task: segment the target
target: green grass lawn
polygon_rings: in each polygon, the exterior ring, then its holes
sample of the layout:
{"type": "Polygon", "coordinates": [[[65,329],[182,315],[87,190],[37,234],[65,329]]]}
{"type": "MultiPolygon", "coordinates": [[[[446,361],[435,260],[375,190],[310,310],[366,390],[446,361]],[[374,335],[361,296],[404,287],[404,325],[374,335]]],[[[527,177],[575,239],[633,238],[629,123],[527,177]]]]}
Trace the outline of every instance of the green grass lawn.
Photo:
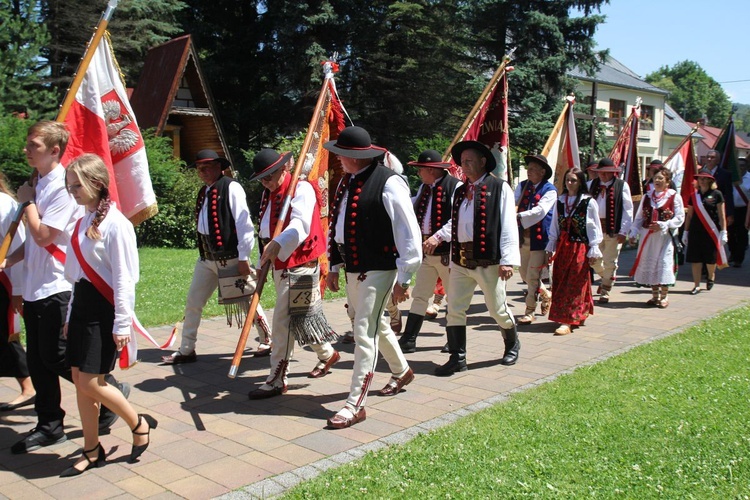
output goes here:
{"type": "MultiPolygon", "coordinates": [[[[186,297],[192,278],[192,273],[198,254],[197,250],[168,249],[160,248],[140,248],[139,252],[140,264],[140,278],[136,292],[136,313],[143,325],[147,327],[170,325],[182,319],[186,297]]],[[[268,279],[261,298],[261,307],[270,309],[275,306],[276,295],[273,280],[268,279]]],[[[218,305],[216,292],[214,293],[203,312],[204,317],[224,316],[224,308],[218,305]]],[[[336,298],[346,296],[342,291],[336,294],[326,291],[326,298],[336,298]]],[[[255,249],[252,261],[257,262],[257,249],[255,249]]]]}
{"type": "Polygon", "coordinates": [[[663,340],[646,345],[596,365],[583,367],[540,387],[513,395],[507,402],[462,419],[452,425],[418,437],[407,444],[369,453],[363,459],[333,470],[288,492],[288,498],[364,497],[373,498],[629,498],[749,498],[750,487],[750,307],[730,312],[663,340]]]}

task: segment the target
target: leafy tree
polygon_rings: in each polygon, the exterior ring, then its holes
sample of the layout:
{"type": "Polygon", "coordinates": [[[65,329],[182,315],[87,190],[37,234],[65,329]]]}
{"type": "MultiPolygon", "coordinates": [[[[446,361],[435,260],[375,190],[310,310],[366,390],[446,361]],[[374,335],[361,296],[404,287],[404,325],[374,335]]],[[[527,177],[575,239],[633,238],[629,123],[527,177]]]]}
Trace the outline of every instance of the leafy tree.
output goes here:
{"type": "MultiPolygon", "coordinates": [[[[138,78],[147,50],[181,32],[176,16],[187,5],[180,0],[121,0],[107,28],[112,34],[113,46],[117,59],[128,85],[134,85],[138,78]]],[[[49,66],[51,82],[57,90],[61,100],[74,75],[84,51],[107,4],[107,0],[43,0],[43,10],[45,23],[51,36],[50,42],[43,52],[49,66]]]]}
{"type": "Polygon", "coordinates": [[[722,127],[728,118],[731,110],[731,101],[720,85],[711,77],[695,62],[686,60],[678,63],[673,66],[664,66],[645,77],[645,81],[670,92],[667,101],[684,119],[694,122],[706,117],[710,125],[722,127]]]}
{"type": "Polygon", "coordinates": [[[13,115],[9,113],[0,113],[0,154],[0,167],[8,179],[12,188],[17,189],[22,183],[27,181],[32,171],[27,162],[23,150],[25,146],[28,128],[32,125],[32,121],[21,118],[17,115],[13,115]]]}
{"type": "Polygon", "coordinates": [[[734,116],[736,131],[741,132],[750,133],[750,104],[733,103],[733,106],[736,106],[737,109],[734,116]]]}
{"type": "Polygon", "coordinates": [[[480,71],[488,72],[495,68],[504,55],[514,48],[513,61],[515,71],[509,74],[509,91],[511,147],[526,152],[541,150],[554,124],[560,96],[574,88],[574,82],[564,75],[575,66],[591,71],[606,53],[594,51],[595,44],[593,38],[596,28],[605,18],[596,13],[607,0],[570,0],[558,1],[532,0],[525,2],[505,0],[479,0],[468,4],[468,23],[476,33],[475,67],[480,71]],[[573,11],[584,15],[572,16],[573,11]]]}
{"type": "Polygon", "coordinates": [[[31,112],[42,113],[49,113],[54,109],[55,103],[54,95],[44,86],[45,68],[44,61],[39,58],[41,51],[50,38],[45,26],[40,24],[40,1],[0,0],[0,74],[0,113],[4,107],[5,111],[25,113],[31,112]]]}

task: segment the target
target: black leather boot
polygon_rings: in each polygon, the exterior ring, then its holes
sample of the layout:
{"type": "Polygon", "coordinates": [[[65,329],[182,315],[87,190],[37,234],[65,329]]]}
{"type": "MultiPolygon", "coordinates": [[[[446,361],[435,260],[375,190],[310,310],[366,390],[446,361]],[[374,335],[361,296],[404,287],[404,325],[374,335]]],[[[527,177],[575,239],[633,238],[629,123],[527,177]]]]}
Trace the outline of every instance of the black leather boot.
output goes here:
{"type": "Polygon", "coordinates": [[[520,348],[520,342],[515,323],[511,329],[502,329],[503,333],[505,349],[503,357],[500,361],[500,364],[508,366],[513,365],[517,362],[520,348]]]}
{"type": "Polygon", "coordinates": [[[450,357],[447,363],[435,369],[436,376],[449,376],[457,372],[467,371],[466,356],[466,326],[450,326],[446,328],[449,346],[450,357]]]}
{"type": "Polygon", "coordinates": [[[404,331],[398,342],[403,353],[414,353],[416,350],[416,340],[423,324],[424,320],[424,316],[411,313],[409,313],[404,331]]]}

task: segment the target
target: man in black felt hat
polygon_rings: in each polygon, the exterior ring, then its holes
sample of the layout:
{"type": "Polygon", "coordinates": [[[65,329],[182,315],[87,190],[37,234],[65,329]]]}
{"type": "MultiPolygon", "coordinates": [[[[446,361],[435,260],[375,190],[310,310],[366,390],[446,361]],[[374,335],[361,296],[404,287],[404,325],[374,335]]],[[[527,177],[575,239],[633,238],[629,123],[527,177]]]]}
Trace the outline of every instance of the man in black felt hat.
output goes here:
{"type": "Polygon", "coordinates": [[[296,341],[302,346],[309,345],[317,355],[319,361],[308,376],[312,378],[324,377],[341,357],[329,342],[337,337],[323,313],[318,258],[325,252],[327,247],[322,226],[318,197],[312,185],[305,180],[299,179],[291,196],[288,212],[284,219],[282,231],[272,239],[273,233],[282,215],[282,209],[293,180],[288,168],[292,161],[292,154],[287,152],[280,154],[272,149],[262,149],[253,159],[254,176],[250,180],[259,180],[264,188],[261,200],[259,235],[261,246],[260,267],[270,262],[277,296],[273,317],[273,347],[270,374],[261,386],[249,393],[249,399],[263,399],[287,393],[287,374],[296,341]]]}
{"type": "Polygon", "coordinates": [[[456,372],[466,371],[466,315],[477,285],[482,290],[488,311],[500,328],[504,342],[504,352],[500,364],[511,365],[516,363],[520,348],[515,321],[506,302],[506,283],[513,275],[513,266],[520,266],[519,240],[513,191],[508,183],[490,174],[497,164],[490,150],[478,141],[461,141],[450,150],[454,161],[462,167],[467,181],[456,189],[453,202],[451,224],[451,261],[448,285],[448,299],[447,332],[450,356],[449,361],[435,370],[437,376],[449,376],[456,372]]]}
{"type": "MultiPolygon", "coordinates": [[[[198,175],[204,185],[199,192],[196,204],[196,220],[198,245],[200,257],[196,262],[192,281],[187,296],[180,349],[170,355],[162,357],[162,361],[167,364],[191,363],[197,360],[195,348],[203,308],[215,290],[219,287],[219,302],[225,306],[229,325],[234,320],[240,328],[249,307],[249,300],[255,288],[254,272],[251,268],[249,258],[254,242],[254,228],[251,220],[244,190],[239,183],[223,174],[223,170],[230,166],[229,161],[211,150],[201,150],[191,168],[197,168],[198,175]]],[[[261,338],[270,337],[265,314],[259,305],[256,324],[261,332],[261,338]]]]}
{"type": "Polygon", "coordinates": [[[401,303],[409,298],[410,281],[422,261],[420,230],[412,207],[408,185],[404,179],[379,161],[385,150],[372,144],[369,133],[361,127],[352,126],[343,130],[337,140],[325,143],[324,147],[338,156],[345,174],[336,191],[332,208],[329,236],[329,254],[331,269],[326,279],[328,287],[335,292],[339,289],[339,269],[345,267],[347,280],[347,300],[354,313],[353,331],[355,339],[355,357],[350,392],[344,408],[328,419],[328,428],[338,429],[351,426],[366,419],[365,405],[368,391],[374,375],[378,352],[382,352],[391,372],[391,378],[379,394],[383,396],[394,396],[415,378],[383,313],[387,299],[401,303]]]}
{"type": "Polygon", "coordinates": [[[621,172],[620,167],[615,166],[611,158],[602,158],[598,163],[597,171],[599,178],[593,181],[590,187],[591,196],[595,199],[598,205],[602,228],[604,235],[603,242],[598,246],[604,256],[592,266],[594,270],[601,278],[601,284],[599,304],[607,304],[610,299],[610,294],[616,275],[620,250],[625,240],[633,220],[633,204],[629,187],[625,181],[615,176],[621,172]]]}
{"type": "Polygon", "coordinates": [[[404,353],[412,353],[416,351],[416,339],[421,329],[428,306],[428,301],[433,292],[437,279],[441,279],[447,291],[448,284],[450,255],[450,222],[453,194],[460,181],[448,173],[451,164],[443,161],[440,155],[436,150],[424,150],[416,160],[407,164],[417,167],[419,176],[423,182],[412,201],[422,236],[423,261],[416,276],[416,280],[412,295],[412,301],[403,335],[398,341],[404,353]]]}
{"type": "Polygon", "coordinates": [[[552,221],[552,209],[557,199],[557,190],[549,180],[553,176],[553,171],[545,156],[538,154],[525,156],[528,178],[517,186],[514,193],[517,210],[517,220],[519,232],[521,260],[520,272],[521,278],[527,285],[525,314],[517,320],[519,324],[529,324],[534,322],[538,296],[541,300],[541,315],[547,315],[551,302],[551,294],[541,280],[542,270],[547,267],[547,255],[545,251],[548,241],[549,228],[552,221]]]}

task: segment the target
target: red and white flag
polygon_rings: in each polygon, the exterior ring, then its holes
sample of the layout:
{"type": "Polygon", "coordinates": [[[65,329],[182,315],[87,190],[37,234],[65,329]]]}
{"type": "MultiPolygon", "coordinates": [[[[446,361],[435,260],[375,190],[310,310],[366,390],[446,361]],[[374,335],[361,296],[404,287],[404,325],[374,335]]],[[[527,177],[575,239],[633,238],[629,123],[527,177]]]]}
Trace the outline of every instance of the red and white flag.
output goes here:
{"type": "Polygon", "coordinates": [[[580,156],[573,112],[573,107],[576,100],[571,96],[567,96],[565,108],[561,114],[562,122],[560,126],[556,126],[548,139],[542,154],[546,156],[548,163],[554,170],[553,183],[560,194],[564,187],[564,177],[568,170],[574,168],[580,168],[580,156]]]}
{"type": "Polygon", "coordinates": [[[678,187],[685,207],[687,207],[689,201],[692,195],[695,190],[694,179],[697,172],[697,163],[692,140],[688,139],[673,153],[665,165],[673,174],[673,180],[678,187]]]}
{"type": "MultiPolygon", "coordinates": [[[[507,72],[513,67],[507,67],[479,109],[476,115],[461,135],[459,141],[473,140],[482,143],[490,149],[497,162],[497,166],[493,173],[499,177],[510,182],[512,178],[508,152],[509,146],[508,115],[508,91],[507,72]]],[[[463,180],[463,171],[450,156],[450,150],[446,154],[452,164],[450,173],[463,180]]]]}
{"type": "Polygon", "coordinates": [[[639,125],[640,103],[639,97],[636,105],[632,107],[631,115],[628,118],[609,156],[616,166],[623,166],[621,177],[629,186],[632,195],[637,201],[643,193],[642,178],[640,171],[638,153],[638,142],[637,138],[639,125]]]}
{"type": "Polygon", "coordinates": [[[126,93],[109,41],[106,36],[101,38],[75,99],[64,121],[70,132],[70,139],[61,163],[66,166],[74,159],[84,153],[95,153],[103,159],[110,173],[110,195],[124,215],[135,225],[157,214],[157,204],[150,177],[144,142],[126,93]]]}

